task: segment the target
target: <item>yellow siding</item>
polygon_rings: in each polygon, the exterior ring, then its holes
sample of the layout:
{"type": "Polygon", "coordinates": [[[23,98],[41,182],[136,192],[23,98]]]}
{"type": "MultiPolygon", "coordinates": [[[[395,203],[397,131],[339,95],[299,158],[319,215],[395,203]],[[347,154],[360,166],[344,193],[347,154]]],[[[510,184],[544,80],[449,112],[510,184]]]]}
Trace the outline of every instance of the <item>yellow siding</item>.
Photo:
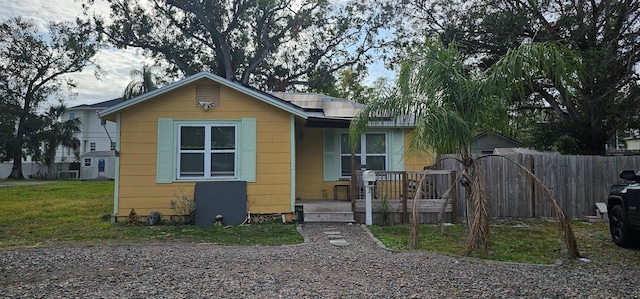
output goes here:
{"type": "MultiPolygon", "coordinates": [[[[303,125],[297,125],[296,132],[297,139],[296,144],[296,197],[302,199],[323,199],[323,190],[325,190],[325,196],[329,199],[333,199],[333,187],[337,182],[323,182],[323,128],[308,128],[303,125]]],[[[348,184],[348,180],[343,183],[348,184]]]]}
{"type": "Polygon", "coordinates": [[[120,164],[118,216],[127,216],[133,207],[139,215],[147,215],[155,210],[166,215],[174,214],[169,205],[175,194],[179,194],[183,191],[192,195],[194,190],[195,182],[179,182],[168,184],[156,184],[157,118],[172,118],[176,120],[239,120],[243,118],[257,118],[257,148],[256,183],[247,183],[248,209],[253,213],[280,213],[291,212],[290,123],[290,114],[280,109],[224,86],[221,87],[221,106],[206,111],[195,106],[195,84],[200,83],[210,84],[209,79],[203,79],[129,108],[121,112],[120,139],[120,164]]]}
{"type": "Polygon", "coordinates": [[[422,170],[426,166],[432,165],[434,161],[433,160],[433,151],[423,152],[417,152],[410,148],[410,142],[412,135],[413,129],[405,129],[404,131],[405,135],[404,139],[405,143],[405,160],[404,158],[405,166],[405,170],[414,171],[422,170]]]}

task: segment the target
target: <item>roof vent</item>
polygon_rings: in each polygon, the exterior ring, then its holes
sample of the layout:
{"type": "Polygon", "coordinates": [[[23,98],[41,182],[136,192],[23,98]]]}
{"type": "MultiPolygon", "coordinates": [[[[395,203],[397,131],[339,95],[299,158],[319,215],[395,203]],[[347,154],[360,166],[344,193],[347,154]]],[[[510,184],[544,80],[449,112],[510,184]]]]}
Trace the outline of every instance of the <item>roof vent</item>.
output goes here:
{"type": "Polygon", "coordinates": [[[195,107],[203,107],[201,103],[210,103],[212,104],[206,108],[220,108],[220,85],[196,85],[196,90],[195,107]]]}

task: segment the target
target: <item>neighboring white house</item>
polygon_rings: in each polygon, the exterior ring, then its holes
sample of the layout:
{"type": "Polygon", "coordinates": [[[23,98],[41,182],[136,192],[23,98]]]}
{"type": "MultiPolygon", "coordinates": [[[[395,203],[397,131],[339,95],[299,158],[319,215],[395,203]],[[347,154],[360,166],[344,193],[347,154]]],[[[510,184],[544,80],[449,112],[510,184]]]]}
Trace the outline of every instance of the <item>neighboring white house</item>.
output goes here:
{"type": "MultiPolygon", "coordinates": [[[[98,103],[81,105],[68,108],[62,117],[63,121],[70,119],[79,118],[81,122],[81,131],[75,134],[80,142],[78,157],[88,152],[95,151],[109,151],[115,149],[116,136],[115,134],[116,126],[114,122],[101,121],[96,112],[103,109],[113,106],[123,101],[119,98],[98,103]]],[[[78,160],[73,150],[66,147],[60,146],[57,151],[55,159],[56,162],[73,162],[78,160]]]]}
{"type": "MultiPolygon", "coordinates": [[[[626,134],[629,134],[621,139],[625,140],[624,141],[624,148],[625,150],[634,151],[639,151],[640,149],[640,130],[632,130],[626,134]]],[[[616,136],[616,141],[618,141],[618,136],[616,136]]],[[[618,149],[620,148],[616,148],[614,149],[618,149]]]]}

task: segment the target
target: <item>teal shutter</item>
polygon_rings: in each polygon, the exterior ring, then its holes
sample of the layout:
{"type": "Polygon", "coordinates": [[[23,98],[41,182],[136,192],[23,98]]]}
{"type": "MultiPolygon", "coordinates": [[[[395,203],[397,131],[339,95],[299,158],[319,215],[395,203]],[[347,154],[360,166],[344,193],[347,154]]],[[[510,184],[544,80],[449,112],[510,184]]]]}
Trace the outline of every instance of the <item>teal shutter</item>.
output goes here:
{"type": "Polygon", "coordinates": [[[173,119],[169,118],[159,118],[158,121],[157,155],[157,161],[156,165],[157,169],[156,176],[156,183],[172,183],[174,176],[173,166],[175,162],[174,149],[174,143],[173,145],[174,136],[173,127],[174,129],[173,119]]]}
{"type": "Polygon", "coordinates": [[[404,161],[404,154],[405,150],[404,145],[404,138],[403,129],[392,129],[390,133],[388,134],[390,139],[389,142],[389,163],[390,171],[401,171],[405,170],[404,161]]]}
{"type": "Polygon", "coordinates": [[[239,161],[240,165],[239,170],[239,179],[249,182],[256,182],[256,141],[257,137],[256,128],[256,118],[241,118],[240,135],[240,142],[239,161]]]}
{"type": "Polygon", "coordinates": [[[339,178],[339,173],[338,164],[339,154],[337,151],[337,144],[340,140],[336,140],[336,130],[334,129],[325,128],[323,132],[323,177],[324,181],[337,181],[339,178]]]}

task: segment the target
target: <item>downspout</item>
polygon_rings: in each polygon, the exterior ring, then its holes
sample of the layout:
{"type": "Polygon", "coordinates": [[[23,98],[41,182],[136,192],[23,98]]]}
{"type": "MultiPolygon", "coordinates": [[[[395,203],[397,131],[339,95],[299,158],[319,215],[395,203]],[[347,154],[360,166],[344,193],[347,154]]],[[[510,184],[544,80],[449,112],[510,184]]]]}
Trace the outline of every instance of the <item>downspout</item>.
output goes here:
{"type": "Polygon", "coordinates": [[[117,219],[119,207],[119,192],[120,170],[120,155],[121,147],[120,149],[121,143],[121,116],[119,112],[116,116],[116,156],[114,186],[114,208],[111,220],[113,223],[117,222],[117,219]]]}

